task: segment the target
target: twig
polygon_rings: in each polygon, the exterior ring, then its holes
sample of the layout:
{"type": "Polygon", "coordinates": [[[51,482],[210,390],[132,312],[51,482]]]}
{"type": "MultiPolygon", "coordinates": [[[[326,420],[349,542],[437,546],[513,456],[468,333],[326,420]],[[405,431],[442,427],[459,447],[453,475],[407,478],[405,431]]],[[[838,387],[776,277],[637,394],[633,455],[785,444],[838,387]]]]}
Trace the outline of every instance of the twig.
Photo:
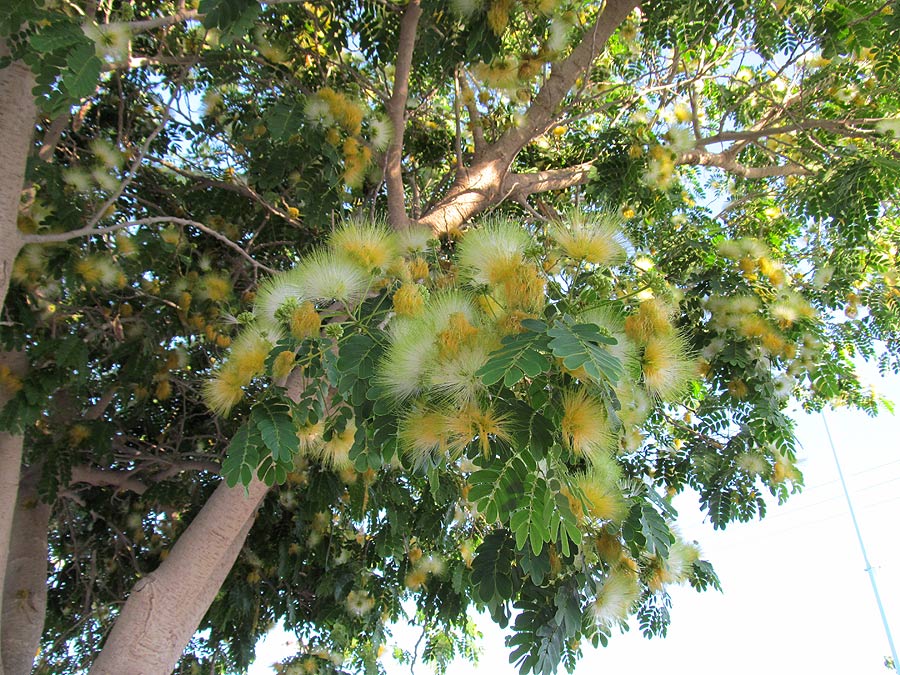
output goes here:
{"type": "Polygon", "coordinates": [[[86,227],[66,232],[47,234],[30,234],[21,236],[24,243],[58,243],[85,236],[93,236],[111,233],[128,227],[164,223],[171,223],[193,227],[213,237],[238,253],[255,267],[271,274],[277,273],[277,271],[253,259],[245,250],[222,234],[198,221],[182,218],[163,216],[158,216],[121,222],[104,228],[86,227]]]}

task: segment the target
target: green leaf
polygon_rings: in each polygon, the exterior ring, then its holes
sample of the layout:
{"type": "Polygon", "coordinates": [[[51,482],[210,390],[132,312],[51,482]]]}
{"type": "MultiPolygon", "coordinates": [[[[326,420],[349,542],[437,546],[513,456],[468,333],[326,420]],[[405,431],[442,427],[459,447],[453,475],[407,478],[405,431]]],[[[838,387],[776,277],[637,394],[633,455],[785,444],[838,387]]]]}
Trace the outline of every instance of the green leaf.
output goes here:
{"type": "Polygon", "coordinates": [[[235,36],[244,34],[252,25],[260,10],[259,2],[255,0],[200,0],[198,11],[204,16],[203,25],[207,28],[216,28],[222,31],[222,37],[226,42],[235,36]]]}
{"type": "Polygon", "coordinates": [[[511,456],[507,461],[497,467],[487,467],[475,472],[469,479],[470,486],[469,499],[474,502],[489,523],[504,522],[517,502],[529,469],[524,460],[525,454],[511,456]]]}
{"type": "Polygon", "coordinates": [[[533,378],[549,369],[548,357],[541,351],[547,348],[548,339],[544,333],[528,332],[504,337],[501,347],[491,353],[486,364],[476,372],[476,376],[481,377],[484,384],[489,386],[502,380],[505,387],[513,386],[525,377],[533,378]]]}
{"type": "Polygon", "coordinates": [[[476,550],[476,554],[472,562],[472,580],[478,591],[478,595],[482,601],[486,602],[507,600],[513,597],[518,580],[514,568],[515,556],[510,535],[507,530],[496,530],[488,535],[476,550]]]}
{"type": "Polygon", "coordinates": [[[238,482],[247,487],[253,478],[253,474],[260,462],[259,452],[263,447],[263,442],[255,425],[246,422],[236,432],[227,450],[225,459],[222,465],[222,474],[228,486],[233,488],[238,482]]]}
{"type": "Polygon", "coordinates": [[[286,481],[288,472],[293,468],[291,462],[275,462],[271,456],[266,456],[261,462],[257,471],[257,475],[259,479],[264,481],[270,487],[277,484],[280,485],[286,481]]]}
{"type": "Polygon", "coordinates": [[[70,51],[67,61],[67,68],[63,71],[61,79],[61,86],[71,99],[78,100],[91,95],[95,91],[100,75],[102,67],[102,61],[96,56],[93,44],[82,44],[70,51]]]}
{"type": "Polygon", "coordinates": [[[518,507],[510,518],[510,529],[514,532],[517,549],[521,551],[530,540],[532,553],[537,556],[540,552],[544,543],[550,541],[550,533],[547,515],[548,507],[552,514],[551,493],[547,490],[545,478],[541,475],[531,472],[526,476],[522,492],[518,501],[518,507]]]}
{"type": "Polygon", "coordinates": [[[93,47],[93,43],[87,37],[79,25],[66,20],[65,22],[55,22],[41,29],[29,37],[29,44],[33,50],[46,54],[70,48],[80,44],[93,47]]]}
{"type": "Polygon", "coordinates": [[[87,362],[88,358],[88,347],[78,335],[71,335],[57,343],[56,348],[53,353],[57,363],[61,368],[79,369],[83,368],[87,362]]]}
{"type": "Polygon", "coordinates": [[[650,503],[643,501],[633,506],[626,521],[623,525],[623,532],[627,540],[635,547],[646,549],[651,555],[657,555],[662,558],[667,558],[670,546],[674,543],[675,539],[667,523],[663,517],[650,503]]]}
{"type": "Polygon", "coordinates": [[[580,324],[570,325],[564,322],[560,322],[546,332],[552,339],[548,345],[555,357],[561,358],[565,367],[571,371],[582,367],[593,380],[599,383],[606,381],[615,384],[622,375],[622,366],[618,359],[606,350],[606,345],[615,344],[615,340],[604,335],[595,324],[580,324]]]}
{"type": "Polygon", "coordinates": [[[304,119],[303,108],[299,103],[277,103],[270,111],[268,115],[267,128],[272,138],[278,141],[285,141],[293,134],[299,130],[304,119]]]}
{"type": "Polygon", "coordinates": [[[254,406],[251,412],[251,419],[258,430],[263,443],[270,452],[275,462],[290,462],[299,450],[299,442],[291,415],[289,406],[285,403],[275,402],[264,402],[254,406]]]}

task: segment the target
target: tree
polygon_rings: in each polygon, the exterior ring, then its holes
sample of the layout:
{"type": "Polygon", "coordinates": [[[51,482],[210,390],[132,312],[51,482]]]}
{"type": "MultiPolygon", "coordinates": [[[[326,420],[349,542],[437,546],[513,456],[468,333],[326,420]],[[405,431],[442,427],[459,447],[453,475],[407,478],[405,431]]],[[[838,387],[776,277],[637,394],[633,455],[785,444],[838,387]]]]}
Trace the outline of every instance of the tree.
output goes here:
{"type": "Polygon", "coordinates": [[[375,670],[392,623],[405,617],[423,627],[424,657],[440,667],[472,649],[471,606],[512,627],[511,651],[524,673],[574,665],[583,640],[601,644],[634,612],[647,635],[666,632],[669,583],[717,586],[712,566],[674,534],[671,495],[692,486],[717,527],[764,515],[766,490],[781,500],[802,484],[786,404],[792,396],[813,409],[835,400],[875,412],[878,404],[853,373],[857,353],[898,370],[897,249],[898,18],[891,3],[658,3],[452,2],[254,2],[235,0],[46,6],[24,0],[2,14],[4,90],[35,90],[3,101],[2,270],[9,270],[2,336],[10,361],[1,367],[4,463],[27,467],[0,514],[3,581],[2,662],[7,674],[26,670],[44,621],[37,672],[164,672],[246,668],[256,639],[279,619],[302,638],[302,651],[284,670],[375,670]],[[35,581],[50,560],[48,584],[35,581]]]}

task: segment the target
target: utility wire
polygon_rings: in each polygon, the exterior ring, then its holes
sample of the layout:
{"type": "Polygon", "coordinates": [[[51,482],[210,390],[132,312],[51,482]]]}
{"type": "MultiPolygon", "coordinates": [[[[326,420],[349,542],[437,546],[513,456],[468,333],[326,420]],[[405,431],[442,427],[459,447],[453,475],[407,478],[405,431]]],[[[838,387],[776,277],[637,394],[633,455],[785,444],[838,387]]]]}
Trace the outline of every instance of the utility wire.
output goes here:
{"type": "Polygon", "coordinates": [[[900,664],[887,619],[880,597],[873,569],[868,559],[861,533],[855,515],[850,497],[827,421],[823,411],[822,418],[828,440],[832,450],[841,484],[846,498],[851,517],[857,536],[868,574],[870,579],[877,604],[888,641],[895,670],[900,669],[900,664]]]}

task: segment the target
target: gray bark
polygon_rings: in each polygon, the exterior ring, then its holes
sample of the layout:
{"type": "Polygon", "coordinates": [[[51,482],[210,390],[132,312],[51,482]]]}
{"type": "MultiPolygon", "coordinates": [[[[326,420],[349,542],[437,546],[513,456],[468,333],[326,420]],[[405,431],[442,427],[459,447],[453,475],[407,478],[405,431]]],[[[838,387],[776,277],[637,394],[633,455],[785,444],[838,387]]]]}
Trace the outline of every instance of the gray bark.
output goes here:
{"type": "MultiPolygon", "coordinates": [[[[8,290],[13,263],[23,244],[17,226],[18,208],[25,175],[26,164],[36,120],[36,110],[32,93],[34,77],[30,70],[20,62],[15,62],[0,71],[0,170],[0,306],[5,300],[8,290]]],[[[5,46],[0,40],[0,57],[6,52],[5,46]]]]}
{"type": "Polygon", "coordinates": [[[26,675],[32,671],[34,659],[39,647],[45,616],[47,597],[47,554],[49,521],[52,510],[50,505],[41,501],[37,491],[38,470],[33,468],[24,472],[20,482],[6,569],[2,611],[2,636],[2,655],[4,672],[10,675],[26,675]]]}
{"type": "Polygon", "coordinates": [[[256,511],[268,491],[268,486],[254,478],[246,495],[242,487],[229,488],[222,482],[193,521],[177,541],[170,554],[158,569],[136,583],[99,655],[90,671],[90,675],[167,675],[172,672],[183,651],[215,597],[238,555],[255,518],[256,511]]]}
{"type": "MultiPolygon", "coordinates": [[[[23,450],[23,436],[0,432],[0,606],[3,606],[5,579],[10,551],[20,472],[23,450]]],[[[25,371],[25,355],[20,352],[0,352],[0,363],[9,367],[12,372],[19,374],[25,371]]],[[[6,672],[3,668],[4,658],[2,641],[0,641],[0,675],[6,672]]],[[[9,393],[0,392],[0,409],[6,404],[9,398],[9,393]]]]}

